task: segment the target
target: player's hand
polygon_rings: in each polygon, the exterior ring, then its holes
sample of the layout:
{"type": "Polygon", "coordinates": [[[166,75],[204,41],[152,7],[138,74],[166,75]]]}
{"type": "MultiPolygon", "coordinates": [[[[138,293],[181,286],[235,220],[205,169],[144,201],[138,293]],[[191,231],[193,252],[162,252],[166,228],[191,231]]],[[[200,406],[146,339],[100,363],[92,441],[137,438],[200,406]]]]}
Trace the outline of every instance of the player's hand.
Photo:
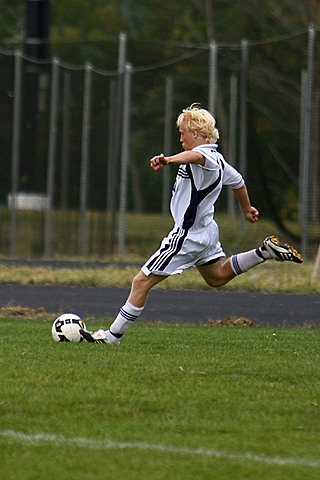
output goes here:
{"type": "Polygon", "coordinates": [[[245,212],[244,213],[246,220],[247,220],[251,223],[253,223],[257,222],[259,218],[259,214],[258,210],[254,207],[251,206],[249,210],[245,212]]]}
{"type": "Polygon", "coordinates": [[[150,161],[150,167],[155,171],[156,171],[162,168],[168,164],[169,162],[167,158],[167,156],[166,158],[162,152],[160,155],[157,155],[153,157],[150,161]]]}

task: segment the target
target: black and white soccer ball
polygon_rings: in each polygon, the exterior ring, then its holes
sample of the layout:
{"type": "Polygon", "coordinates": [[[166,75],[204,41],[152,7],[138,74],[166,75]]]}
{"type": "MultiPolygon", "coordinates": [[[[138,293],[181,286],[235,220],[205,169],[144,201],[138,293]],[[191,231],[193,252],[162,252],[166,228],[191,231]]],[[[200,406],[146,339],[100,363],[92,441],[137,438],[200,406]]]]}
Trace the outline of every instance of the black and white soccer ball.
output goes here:
{"type": "Polygon", "coordinates": [[[60,316],[53,322],[52,329],[52,336],[54,341],[59,342],[82,342],[83,340],[80,334],[79,329],[87,329],[84,323],[78,315],[67,313],[60,316]]]}

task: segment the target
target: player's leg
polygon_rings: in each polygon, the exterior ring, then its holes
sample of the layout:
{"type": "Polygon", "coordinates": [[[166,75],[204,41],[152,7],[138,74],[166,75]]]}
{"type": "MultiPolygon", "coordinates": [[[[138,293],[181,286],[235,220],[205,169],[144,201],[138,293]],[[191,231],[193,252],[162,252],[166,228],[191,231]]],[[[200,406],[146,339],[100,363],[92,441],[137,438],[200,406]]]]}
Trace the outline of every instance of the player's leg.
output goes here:
{"type": "Polygon", "coordinates": [[[120,310],[116,318],[107,331],[101,329],[93,333],[81,331],[82,336],[89,342],[118,344],[126,331],[142,313],[149,293],[152,287],[164,280],[168,276],[151,274],[147,275],[140,271],[133,279],[130,293],[127,300],[120,310]]]}
{"type": "Polygon", "coordinates": [[[120,310],[113,323],[110,325],[109,330],[105,333],[110,343],[119,343],[123,335],[127,330],[143,312],[149,292],[154,286],[168,277],[151,274],[147,276],[141,270],[133,279],[130,293],[127,300],[120,310]]]}
{"type": "Polygon", "coordinates": [[[261,249],[255,249],[234,255],[227,259],[219,240],[219,231],[217,223],[213,222],[206,230],[198,240],[201,245],[206,245],[196,265],[199,272],[209,286],[218,287],[227,283],[237,275],[246,271],[260,263],[264,262],[266,258],[262,254],[261,249]]]}
{"type": "Polygon", "coordinates": [[[216,259],[203,265],[197,267],[199,272],[207,284],[212,287],[219,287],[227,283],[237,275],[231,267],[230,259],[223,259],[219,258],[221,259],[216,259]]]}
{"type": "Polygon", "coordinates": [[[214,287],[218,287],[227,283],[235,277],[270,259],[281,261],[291,261],[297,263],[303,263],[302,255],[294,248],[287,244],[282,244],[278,238],[274,236],[270,236],[265,239],[263,243],[259,248],[233,255],[227,259],[212,260],[202,265],[197,265],[198,270],[208,285],[214,287]]]}
{"type": "Polygon", "coordinates": [[[218,287],[224,285],[238,275],[245,272],[263,262],[269,257],[265,258],[259,249],[254,249],[249,251],[240,253],[233,255],[229,258],[225,259],[212,260],[202,265],[197,265],[198,270],[208,285],[214,287],[218,287]]]}
{"type": "Polygon", "coordinates": [[[109,343],[119,343],[121,338],[130,325],[140,316],[143,310],[150,290],[154,286],[172,274],[180,273],[194,264],[190,259],[191,263],[185,264],[187,256],[183,250],[187,232],[177,227],[175,227],[162,241],[160,247],[147,261],[141,268],[141,270],[133,279],[130,293],[126,302],[121,308],[116,318],[107,331],[101,330],[92,334],[89,332],[83,332],[83,336],[87,341],[109,343]]]}
{"type": "Polygon", "coordinates": [[[154,286],[162,281],[168,277],[164,275],[159,275],[151,274],[147,275],[140,270],[138,274],[134,278],[132,282],[131,289],[128,299],[129,302],[134,305],[138,308],[142,308],[145,304],[150,291],[154,286]]]}
{"type": "Polygon", "coordinates": [[[197,265],[198,270],[208,285],[214,287],[219,287],[227,283],[238,275],[245,272],[263,262],[269,257],[265,258],[259,249],[254,249],[249,251],[236,254],[226,259],[222,258],[209,261],[201,265],[197,265]]]}

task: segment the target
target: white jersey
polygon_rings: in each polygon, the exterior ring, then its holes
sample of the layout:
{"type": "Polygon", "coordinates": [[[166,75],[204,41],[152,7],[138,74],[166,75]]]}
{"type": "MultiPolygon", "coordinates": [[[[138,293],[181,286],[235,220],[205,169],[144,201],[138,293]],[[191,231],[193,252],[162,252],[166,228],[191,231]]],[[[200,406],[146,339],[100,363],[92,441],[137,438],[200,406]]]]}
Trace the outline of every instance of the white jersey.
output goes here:
{"type": "Polygon", "coordinates": [[[173,189],[170,208],[175,224],[179,227],[185,230],[198,230],[207,226],[213,220],[214,214],[214,205],[220,195],[223,185],[228,185],[232,188],[236,189],[240,188],[244,185],[244,181],[241,175],[236,169],[226,162],[222,155],[217,150],[217,144],[205,144],[194,148],[193,151],[199,152],[205,159],[204,166],[197,164],[180,165],[177,174],[175,183],[173,189]]]}
{"type": "Polygon", "coordinates": [[[219,230],[214,218],[214,205],[219,196],[223,185],[227,185],[235,189],[240,188],[244,185],[244,181],[240,173],[224,160],[223,156],[217,152],[217,144],[205,144],[192,149],[202,154],[205,159],[204,167],[198,164],[181,165],[178,170],[171,201],[171,212],[175,222],[175,226],[163,240],[159,248],[142,267],[142,271],[147,275],[154,274],[167,276],[179,273],[193,266],[200,266],[219,259],[225,257],[219,238],[219,230]]]}

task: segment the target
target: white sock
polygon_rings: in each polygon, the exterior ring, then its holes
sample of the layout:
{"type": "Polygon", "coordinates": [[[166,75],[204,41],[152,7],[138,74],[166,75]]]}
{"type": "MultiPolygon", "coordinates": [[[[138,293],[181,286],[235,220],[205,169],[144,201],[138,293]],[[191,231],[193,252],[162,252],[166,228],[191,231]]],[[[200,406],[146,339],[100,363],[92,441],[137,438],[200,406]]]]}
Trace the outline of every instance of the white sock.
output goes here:
{"type": "Polygon", "coordinates": [[[259,264],[265,261],[259,249],[255,249],[249,251],[237,254],[231,256],[230,260],[230,264],[232,269],[236,275],[240,275],[240,274],[245,272],[259,264]]]}
{"type": "Polygon", "coordinates": [[[112,335],[107,335],[109,340],[118,339],[113,343],[119,343],[120,339],[127,330],[140,315],[145,307],[138,308],[127,301],[120,310],[116,318],[109,328],[108,332],[112,335]]]}

